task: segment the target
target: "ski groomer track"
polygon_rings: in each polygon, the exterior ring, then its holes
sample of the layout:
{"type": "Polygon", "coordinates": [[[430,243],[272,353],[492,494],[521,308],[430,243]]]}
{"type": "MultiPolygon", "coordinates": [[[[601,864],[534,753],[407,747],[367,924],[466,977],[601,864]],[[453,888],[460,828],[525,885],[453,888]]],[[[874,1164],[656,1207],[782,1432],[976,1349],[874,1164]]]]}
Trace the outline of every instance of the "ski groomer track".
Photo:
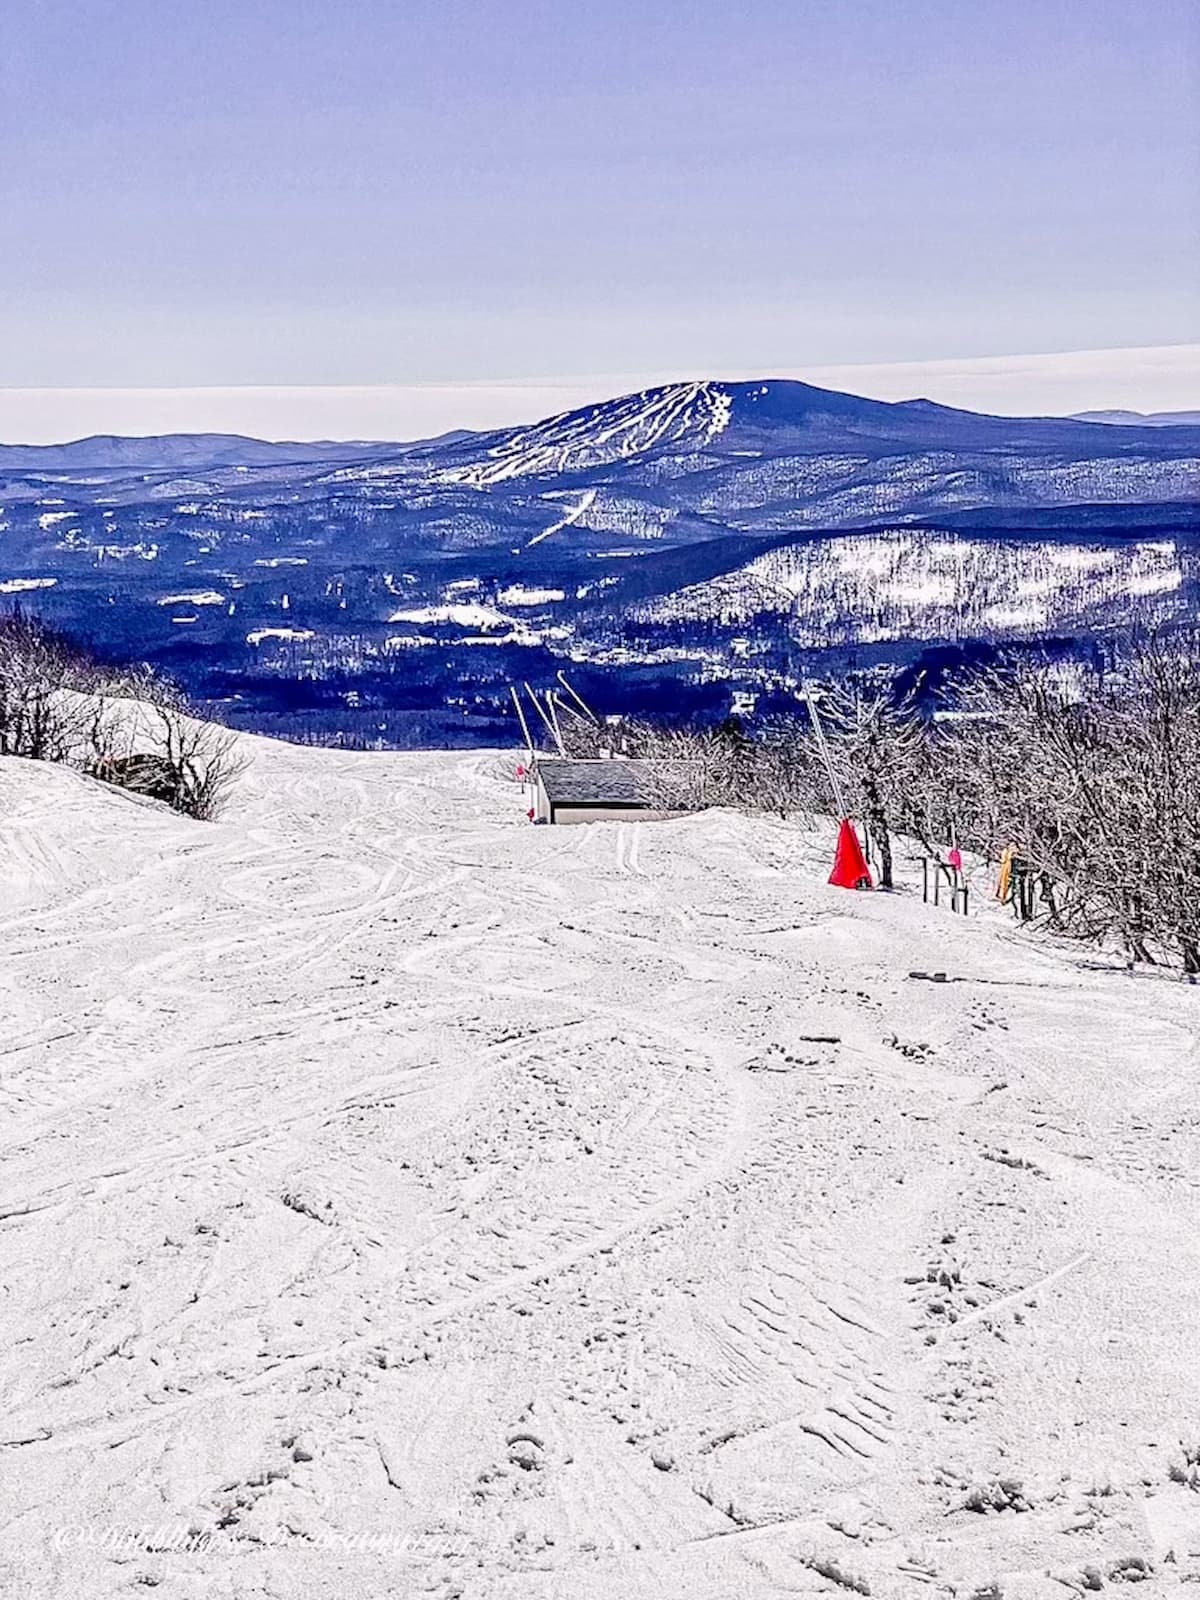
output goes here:
{"type": "Polygon", "coordinates": [[[57,768],[0,760],[0,1514],[0,1593],[24,1600],[162,1593],[185,1600],[353,1600],[414,1595],[579,1600],[815,1594],[1047,1596],[1146,1572],[1165,1586],[1200,1579],[1200,1498],[1187,1481],[1200,1446],[1200,1077],[1196,990],[1014,934],[980,884],[970,920],[921,905],[919,895],[855,896],[826,887],[830,839],[777,820],[716,813],[671,823],[529,828],[510,758],[491,754],[351,755],[245,740],[251,763],[220,823],[196,825],[57,768]]]}

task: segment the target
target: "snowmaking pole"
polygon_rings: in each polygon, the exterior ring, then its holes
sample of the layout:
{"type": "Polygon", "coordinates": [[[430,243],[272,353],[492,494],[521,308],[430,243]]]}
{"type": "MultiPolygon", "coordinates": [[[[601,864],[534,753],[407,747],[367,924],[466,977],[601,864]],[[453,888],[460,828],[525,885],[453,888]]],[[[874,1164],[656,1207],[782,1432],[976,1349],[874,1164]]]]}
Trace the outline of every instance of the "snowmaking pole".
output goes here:
{"type": "Polygon", "coordinates": [[[831,885],[851,889],[869,888],[873,886],[869,867],[865,858],[856,832],[847,814],[844,794],[835,772],[831,754],[810,687],[805,683],[804,694],[815,734],[838,811],[838,836],[833,867],[828,881],[831,885]]]}
{"type": "Polygon", "coordinates": [[[535,760],[534,745],[520,697],[514,685],[509,684],[510,692],[525,740],[526,748],[526,762],[517,766],[517,776],[521,784],[523,800],[533,802],[527,805],[526,812],[529,820],[534,822],[536,811],[536,783],[533,772],[535,760]]]}
{"type": "Polygon", "coordinates": [[[588,729],[600,726],[586,717],[565,699],[556,693],[551,693],[550,698],[555,714],[555,721],[561,726],[558,715],[569,716],[576,722],[588,729]]]}
{"type": "Polygon", "coordinates": [[[526,743],[528,767],[532,767],[534,756],[534,748],[532,739],[520,699],[515,687],[510,683],[509,688],[526,743]]]}
{"type": "Polygon", "coordinates": [[[558,718],[555,697],[552,691],[544,691],[546,705],[553,727],[555,737],[560,753],[565,753],[565,747],[558,718]]]}
{"type": "Polygon", "coordinates": [[[838,812],[839,822],[847,817],[844,795],[835,773],[831,755],[811,690],[806,682],[803,693],[819,748],[824,764],[838,812]]]}
{"type": "Polygon", "coordinates": [[[561,737],[547,713],[543,708],[535,691],[525,682],[524,687],[541,719],[556,744],[560,757],[565,757],[565,750],[562,743],[561,737]]]}
{"type": "Polygon", "coordinates": [[[599,726],[601,721],[591,710],[572,686],[567,681],[563,672],[559,670],[556,674],[558,681],[594,725],[599,726]]]}

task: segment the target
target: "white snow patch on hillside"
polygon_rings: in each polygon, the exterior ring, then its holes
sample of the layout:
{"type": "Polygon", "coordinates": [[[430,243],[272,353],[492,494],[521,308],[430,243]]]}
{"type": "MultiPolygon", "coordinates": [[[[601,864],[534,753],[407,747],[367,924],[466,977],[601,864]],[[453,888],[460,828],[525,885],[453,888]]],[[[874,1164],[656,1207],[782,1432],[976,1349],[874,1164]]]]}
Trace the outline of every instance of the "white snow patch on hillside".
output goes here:
{"type": "Polygon", "coordinates": [[[1163,569],[1144,571],[1136,571],[1128,578],[1126,587],[1130,594],[1141,596],[1170,592],[1180,589],[1184,577],[1178,566],[1163,569]]]}
{"type": "Polygon", "coordinates": [[[1035,628],[1045,626],[1050,612],[1047,605],[1031,598],[1021,603],[999,603],[986,607],[982,613],[982,621],[986,627],[998,630],[1035,628]]]}
{"type": "Polygon", "coordinates": [[[400,609],[389,614],[387,621],[391,623],[407,622],[415,625],[450,624],[465,628],[489,629],[507,626],[513,621],[493,607],[478,603],[453,603],[400,609]]]}
{"type": "Polygon", "coordinates": [[[515,644],[529,645],[539,643],[544,636],[540,631],[530,629],[519,623],[504,633],[491,633],[476,635],[465,635],[455,643],[465,645],[482,645],[491,646],[515,644]]]}
{"type": "Polygon", "coordinates": [[[392,651],[419,648],[438,645],[439,641],[434,636],[417,634],[389,635],[385,641],[385,648],[392,651]]]}
{"type": "Polygon", "coordinates": [[[500,591],[497,597],[500,604],[511,607],[537,607],[562,601],[565,597],[565,591],[557,588],[530,587],[518,584],[507,587],[500,591]]]}
{"type": "Polygon", "coordinates": [[[226,598],[222,593],[214,590],[201,590],[193,592],[179,594],[161,598],[157,603],[161,606],[169,606],[188,603],[200,606],[223,605],[226,598]]]}
{"type": "Polygon", "coordinates": [[[831,835],[719,812],[671,823],[529,828],[511,753],[357,755],[242,739],[250,764],[222,821],[202,826],[51,765],[0,758],[0,1278],[3,1288],[0,1573],[15,1600],[160,1594],[294,1600],[426,1594],[488,1600],[734,1599],[781,1594],[984,1595],[1037,1600],[1150,1571],[1149,1595],[1200,1579],[1195,1490],[1185,1485],[1200,1407],[1200,1090],[1195,989],[1016,932],[978,872],[970,918],[922,904],[912,861],[895,896],[852,895],[827,887],[831,835]]]}
{"type": "Polygon", "coordinates": [[[291,640],[300,641],[312,639],[315,635],[312,630],[278,627],[267,627],[251,631],[246,636],[246,643],[255,646],[269,640],[291,640]]]}
{"type": "Polygon", "coordinates": [[[0,582],[0,593],[23,593],[52,587],[56,585],[59,580],[55,577],[32,577],[12,578],[0,582]]]}
{"type": "Polygon", "coordinates": [[[122,560],[133,558],[150,561],[157,559],[159,548],[156,543],[146,543],[140,541],[129,545],[106,544],[98,547],[98,553],[102,558],[122,560]]]}
{"type": "Polygon", "coordinates": [[[705,444],[710,443],[728,428],[732,415],[732,394],[720,385],[707,385],[712,407],[705,434],[705,444]]]}

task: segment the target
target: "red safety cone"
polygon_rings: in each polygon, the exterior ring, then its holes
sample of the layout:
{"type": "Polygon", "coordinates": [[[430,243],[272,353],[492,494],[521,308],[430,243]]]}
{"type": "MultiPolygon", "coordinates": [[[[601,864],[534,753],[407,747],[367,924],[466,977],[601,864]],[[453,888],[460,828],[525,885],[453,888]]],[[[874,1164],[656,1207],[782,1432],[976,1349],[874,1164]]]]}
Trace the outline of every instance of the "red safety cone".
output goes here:
{"type": "Polygon", "coordinates": [[[850,889],[869,888],[873,887],[871,874],[853,825],[848,819],[843,819],[840,825],[833,868],[828,881],[832,885],[850,889]]]}

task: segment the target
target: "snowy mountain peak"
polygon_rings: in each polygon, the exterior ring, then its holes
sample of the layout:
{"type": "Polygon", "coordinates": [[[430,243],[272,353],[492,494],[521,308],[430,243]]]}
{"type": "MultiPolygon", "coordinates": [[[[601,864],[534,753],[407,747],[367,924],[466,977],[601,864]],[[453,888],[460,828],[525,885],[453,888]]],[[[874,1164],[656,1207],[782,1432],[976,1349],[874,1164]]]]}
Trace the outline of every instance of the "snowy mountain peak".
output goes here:
{"type": "MultiPolygon", "coordinates": [[[[998,417],[964,411],[925,399],[887,402],[820,388],[794,380],[770,379],[749,382],[693,381],[668,384],[563,413],[534,424],[461,440],[447,452],[414,451],[403,464],[431,470],[438,483],[490,490],[522,478],[577,477],[665,457],[691,456],[696,469],[741,457],[816,456],[825,453],[892,455],[916,451],[1061,449],[1083,458],[1131,448],[1147,439],[1147,432],[1125,428],[1119,441],[1113,427],[1071,419],[998,417]]],[[[356,476],[361,469],[350,467],[343,475],[356,476]]]]}

